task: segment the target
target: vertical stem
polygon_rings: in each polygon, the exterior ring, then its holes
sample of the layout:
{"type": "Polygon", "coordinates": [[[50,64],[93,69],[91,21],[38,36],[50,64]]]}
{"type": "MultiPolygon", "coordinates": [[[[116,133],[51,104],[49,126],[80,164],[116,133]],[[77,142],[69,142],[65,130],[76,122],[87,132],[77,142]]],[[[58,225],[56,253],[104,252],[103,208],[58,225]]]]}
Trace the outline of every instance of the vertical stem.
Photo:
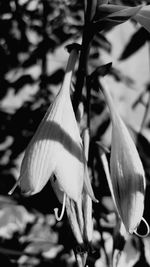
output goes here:
{"type": "Polygon", "coordinates": [[[82,90],[85,82],[85,78],[87,74],[88,70],[87,69],[87,62],[90,49],[91,42],[93,38],[94,34],[93,35],[92,23],[91,21],[95,13],[96,8],[97,4],[97,0],[89,0],[84,2],[85,6],[85,23],[83,31],[82,46],[79,62],[79,65],[77,74],[76,89],[74,94],[73,105],[75,113],[76,113],[80,101],[82,96],[82,90]]]}
{"type": "Polygon", "coordinates": [[[97,0],[84,0],[85,8],[85,24],[86,24],[91,21],[92,21],[93,17],[94,17],[97,5],[97,0]]]}
{"type": "Polygon", "coordinates": [[[44,50],[41,60],[41,66],[42,70],[41,79],[41,90],[44,91],[46,90],[47,86],[46,78],[47,74],[47,58],[45,46],[47,38],[46,28],[47,22],[47,9],[48,11],[47,4],[48,6],[47,0],[43,0],[42,3],[43,1],[43,16],[42,23],[43,21],[42,29],[43,35],[43,39],[42,43],[43,41],[44,50]]]}
{"type": "Polygon", "coordinates": [[[87,45],[85,30],[83,34],[83,36],[82,47],[80,55],[79,64],[77,75],[76,88],[74,95],[73,101],[73,105],[75,114],[78,108],[79,103],[81,99],[83,86],[84,86],[85,78],[87,71],[87,65],[88,55],[90,50],[90,46],[89,42],[87,45]]]}

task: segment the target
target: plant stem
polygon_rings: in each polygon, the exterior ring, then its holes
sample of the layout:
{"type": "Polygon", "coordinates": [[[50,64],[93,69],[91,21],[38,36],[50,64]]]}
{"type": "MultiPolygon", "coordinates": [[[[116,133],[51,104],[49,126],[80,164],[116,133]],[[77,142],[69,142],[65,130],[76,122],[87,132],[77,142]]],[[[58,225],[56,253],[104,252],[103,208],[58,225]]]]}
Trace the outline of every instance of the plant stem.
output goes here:
{"type": "Polygon", "coordinates": [[[87,69],[87,63],[88,57],[90,50],[91,42],[93,38],[94,35],[92,27],[92,23],[91,21],[95,12],[97,4],[97,0],[91,0],[86,2],[85,3],[85,23],[83,31],[82,46],[82,47],[79,60],[79,65],[77,74],[76,89],[74,94],[73,105],[75,113],[76,114],[78,107],[80,101],[82,96],[82,90],[85,82],[85,78],[87,74],[88,70],[87,69]]]}
{"type": "MultiPolygon", "coordinates": [[[[47,76],[47,54],[46,49],[43,53],[41,60],[42,75],[41,76],[41,90],[44,92],[46,92],[47,86],[46,78],[47,76]]],[[[42,1],[43,7],[43,12],[42,25],[43,41],[43,43],[44,47],[47,39],[46,25],[47,27],[47,21],[48,11],[47,13],[48,8],[48,4],[46,0],[44,0],[42,1]]]]}
{"type": "Polygon", "coordinates": [[[87,73],[87,64],[88,56],[90,49],[90,44],[87,44],[86,39],[86,35],[84,30],[83,36],[82,47],[79,61],[79,65],[77,74],[76,89],[74,95],[73,101],[73,105],[75,113],[76,114],[77,109],[82,96],[82,90],[84,85],[86,73],[87,73]]]}

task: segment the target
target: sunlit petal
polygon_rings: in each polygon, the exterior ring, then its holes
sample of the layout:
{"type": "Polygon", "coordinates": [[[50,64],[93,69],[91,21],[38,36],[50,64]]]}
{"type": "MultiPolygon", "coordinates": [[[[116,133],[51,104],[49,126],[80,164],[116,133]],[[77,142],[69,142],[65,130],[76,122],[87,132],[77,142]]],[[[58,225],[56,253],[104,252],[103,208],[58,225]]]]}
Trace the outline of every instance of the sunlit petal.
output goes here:
{"type": "MultiPolygon", "coordinates": [[[[29,144],[26,150],[21,166],[20,176],[19,180],[21,189],[24,193],[31,195],[37,193],[42,190],[42,189],[48,181],[54,170],[59,168],[62,163],[66,166],[64,168],[67,172],[68,161],[59,162],[59,151],[63,150],[64,154],[70,155],[70,157],[73,157],[72,155],[74,152],[74,158],[79,163],[76,166],[76,170],[81,165],[82,159],[80,159],[81,151],[82,149],[80,136],[75,117],[71,103],[70,94],[70,87],[72,75],[78,55],[77,49],[73,49],[70,54],[63,83],[61,88],[53,103],[49,108],[39,126],[35,134],[29,144]],[[73,151],[76,149],[78,153],[73,151]],[[69,123],[69,126],[66,124],[69,123]]],[[[61,185],[64,189],[64,191],[68,189],[65,187],[66,179],[63,183],[64,175],[67,175],[67,181],[71,179],[70,172],[69,172],[68,176],[66,172],[64,172],[62,178],[58,177],[61,185]]],[[[81,189],[83,182],[83,177],[81,180],[81,185],[79,190],[81,193],[81,189]]],[[[70,163],[70,159],[68,155],[67,159],[70,163]]],[[[62,152],[61,154],[64,159],[65,157],[62,152]]],[[[78,183],[78,179],[73,183],[78,183]]],[[[78,172],[76,176],[78,176],[78,172]]],[[[77,187],[76,185],[75,191],[77,187]]]]}
{"type": "Polygon", "coordinates": [[[106,101],[109,107],[112,121],[112,132],[111,155],[110,161],[111,179],[112,186],[111,190],[120,216],[126,228],[129,233],[133,233],[137,228],[141,221],[143,215],[144,207],[145,185],[145,176],[143,166],[136,148],[134,143],[124,123],[115,108],[107,87],[104,80],[101,80],[106,101]]]}

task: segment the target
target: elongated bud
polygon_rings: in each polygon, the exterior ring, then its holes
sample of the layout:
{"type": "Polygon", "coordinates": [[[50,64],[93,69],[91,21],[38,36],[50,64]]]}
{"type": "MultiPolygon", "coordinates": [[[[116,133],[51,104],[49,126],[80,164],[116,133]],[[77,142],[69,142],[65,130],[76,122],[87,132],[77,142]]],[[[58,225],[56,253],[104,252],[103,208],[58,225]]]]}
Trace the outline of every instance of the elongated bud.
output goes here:
{"type": "MultiPolygon", "coordinates": [[[[88,194],[84,191],[83,190],[82,201],[83,210],[84,218],[84,225],[85,223],[84,232],[84,239],[88,242],[90,243],[92,241],[93,229],[92,209],[92,201],[88,194]]],[[[85,128],[83,132],[83,137],[84,151],[87,162],[88,160],[89,150],[90,140],[90,136],[89,129],[87,128],[85,128]]]]}
{"type": "Polygon", "coordinates": [[[143,218],[145,190],[145,176],[143,166],[136,148],[134,143],[124,123],[119,115],[116,110],[110,95],[107,87],[103,78],[101,81],[102,86],[104,95],[109,108],[112,122],[112,138],[111,149],[110,168],[111,174],[109,182],[111,188],[111,192],[115,201],[116,206],[119,214],[122,220],[127,231],[132,234],[132,233],[136,232],[138,226],[143,218]]]}
{"type": "Polygon", "coordinates": [[[85,238],[86,242],[89,242],[89,244],[92,240],[93,232],[93,227],[92,210],[92,201],[88,194],[84,193],[83,194],[83,206],[84,222],[85,226],[84,227],[84,240],[85,238]]]}
{"type": "Polygon", "coordinates": [[[75,207],[78,224],[83,238],[84,228],[84,220],[82,208],[82,200],[83,192],[82,195],[75,204],[75,207]]]}
{"type": "Polygon", "coordinates": [[[85,157],[87,162],[88,162],[89,149],[90,141],[90,135],[88,127],[87,129],[86,127],[83,131],[83,145],[85,157]]]}
{"type": "Polygon", "coordinates": [[[79,224],[77,220],[76,212],[75,208],[75,204],[72,200],[67,197],[66,202],[66,209],[67,215],[69,222],[71,228],[73,233],[76,240],[79,245],[83,246],[84,240],[83,242],[83,237],[80,229],[79,224]]]}
{"type": "Polygon", "coordinates": [[[91,198],[94,202],[98,203],[99,201],[95,198],[91,184],[89,176],[87,164],[85,164],[85,168],[84,179],[84,188],[86,192],[91,198]]]}

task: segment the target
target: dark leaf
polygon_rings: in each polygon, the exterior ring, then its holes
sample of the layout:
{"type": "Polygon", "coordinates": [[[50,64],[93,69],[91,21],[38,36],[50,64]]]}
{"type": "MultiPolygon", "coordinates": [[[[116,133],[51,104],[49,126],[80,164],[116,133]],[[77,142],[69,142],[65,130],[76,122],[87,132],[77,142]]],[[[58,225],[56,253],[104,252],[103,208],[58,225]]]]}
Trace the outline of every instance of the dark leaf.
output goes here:
{"type": "Polygon", "coordinates": [[[109,5],[105,4],[103,5],[99,5],[97,9],[97,12],[95,16],[93,21],[96,21],[104,18],[112,14],[117,12],[122,11],[123,7],[124,8],[123,6],[115,5],[109,5]]]}
{"type": "Polygon", "coordinates": [[[112,45],[111,44],[104,35],[99,32],[97,32],[94,37],[93,43],[92,44],[99,47],[103,49],[109,53],[111,52],[112,45]]]}
{"type": "Polygon", "coordinates": [[[131,7],[127,6],[111,5],[103,5],[101,6],[100,6],[96,15],[94,18],[93,22],[93,26],[95,31],[99,31],[108,29],[125,22],[126,21],[137,14],[141,8],[142,6],[131,7]]]}
{"type": "Polygon", "coordinates": [[[148,33],[144,28],[140,28],[134,35],[133,34],[129,42],[122,53],[120,57],[120,60],[123,60],[127,58],[137,51],[139,49],[144,45],[146,41],[150,39],[150,37],[148,33]]]}
{"type": "Polygon", "coordinates": [[[112,66],[112,63],[108,63],[106,64],[96,68],[96,70],[91,73],[89,79],[92,81],[99,76],[104,76],[108,74],[109,73],[112,66]]]}
{"type": "Polygon", "coordinates": [[[150,31],[150,5],[146,6],[145,6],[138,12],[139,13],[135,15],[134,18],[137,22],[141,24],[149,33],[150,31]]]}

